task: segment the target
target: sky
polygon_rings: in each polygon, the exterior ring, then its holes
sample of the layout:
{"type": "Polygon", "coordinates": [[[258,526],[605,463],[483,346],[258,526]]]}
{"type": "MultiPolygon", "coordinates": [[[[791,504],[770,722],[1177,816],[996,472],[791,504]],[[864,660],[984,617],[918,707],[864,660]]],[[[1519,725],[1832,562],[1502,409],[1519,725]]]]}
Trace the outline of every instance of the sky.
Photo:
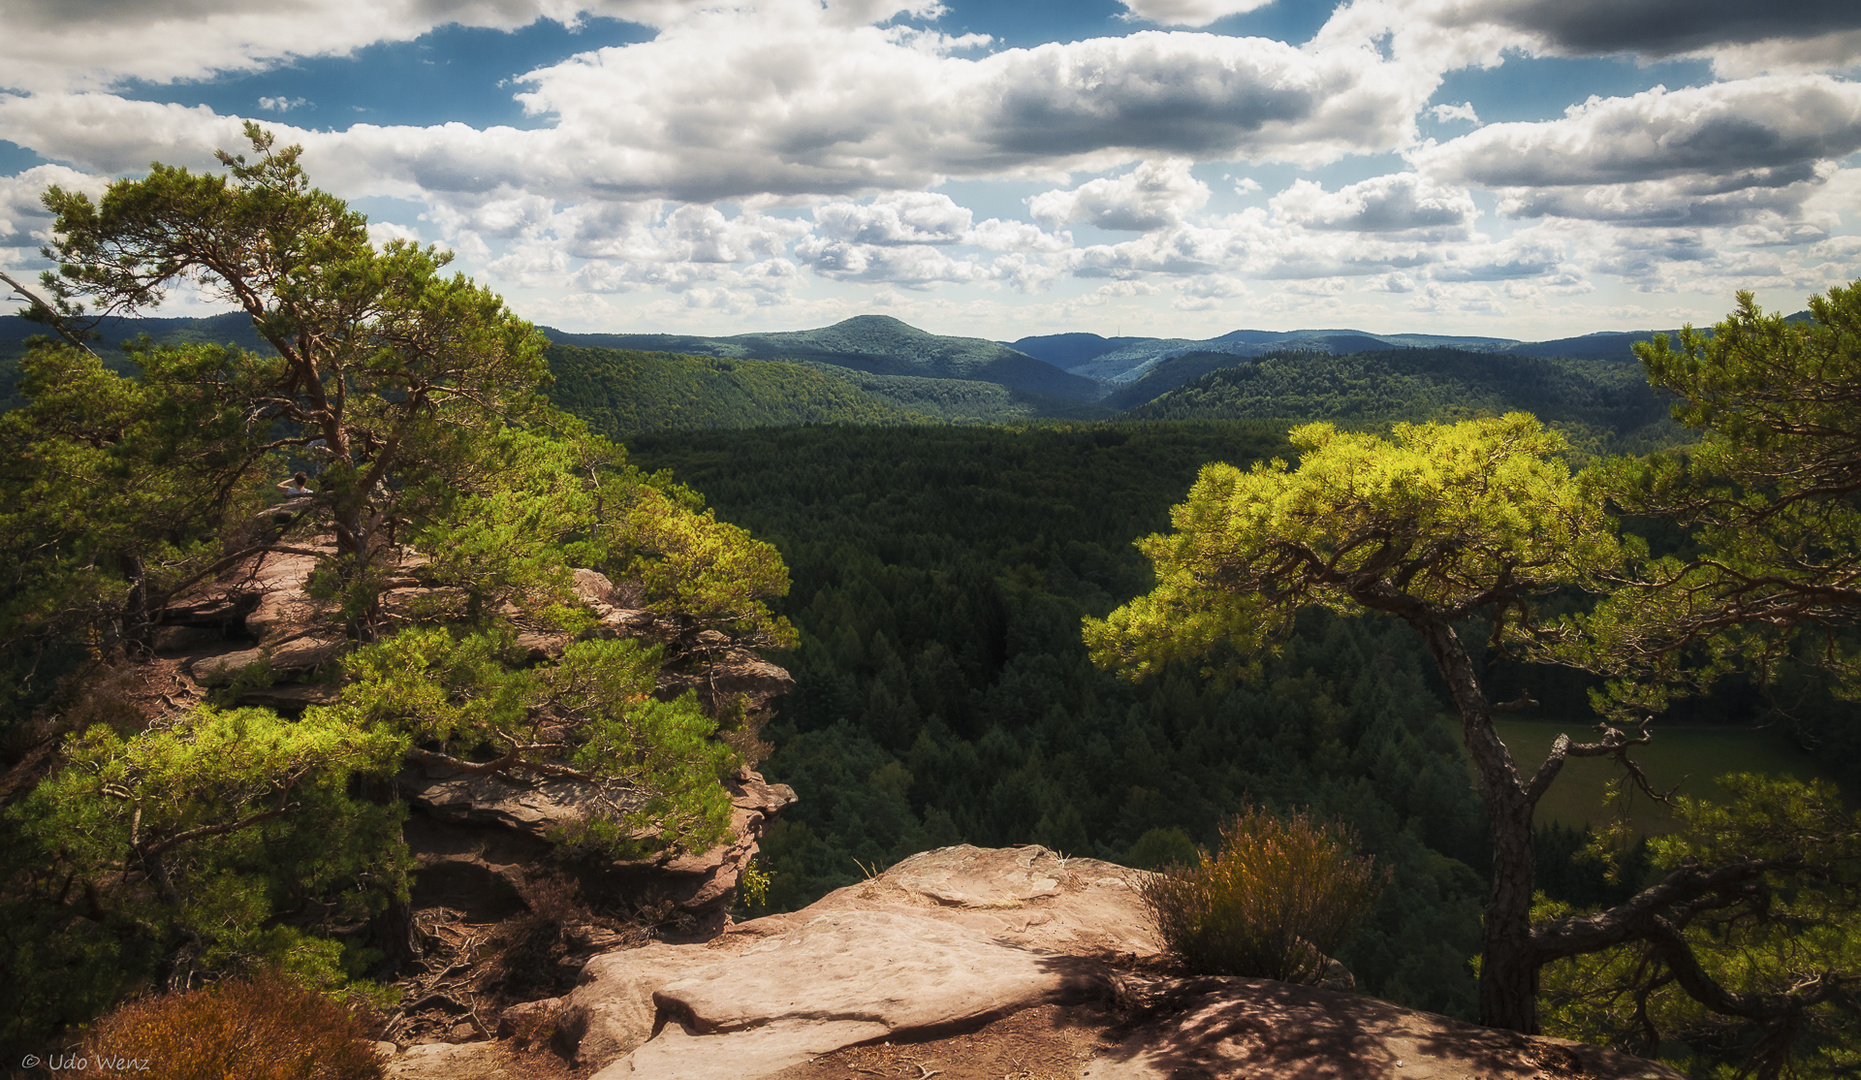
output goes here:
{"type": "MultiPolygon", "coordinates": [[[[310,180],[367,213],[374,237],[438,245],[527,319],[566,330],[719,334],[812,328],[860,314],[888,314],[933,332],[1003,339],[1068,331],[1201,338],[1237,329],[1334,328],[1538,339],[1718,321],[1746,288],[1769,310],[1798,311],[1808,296],[1861,277],[1861,2],[1818,0],[749,0],[0,0],[0,270],[36,274],[50,223],[38,200],[50,184],[99,196],[113,178],[138,176],[153,161],[212,171],[215,149],[241,150],[246,119],[303,148],[310,180]]],[[[175,289],[161,315],[225,310],[209,292],[175,289]]]]}

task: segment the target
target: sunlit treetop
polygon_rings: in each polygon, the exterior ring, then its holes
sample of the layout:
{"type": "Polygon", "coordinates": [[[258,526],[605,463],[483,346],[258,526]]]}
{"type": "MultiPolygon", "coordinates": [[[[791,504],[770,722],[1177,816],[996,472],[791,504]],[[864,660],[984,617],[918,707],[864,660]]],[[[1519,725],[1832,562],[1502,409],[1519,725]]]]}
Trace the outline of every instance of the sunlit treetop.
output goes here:
{"type": "Polygon", "coordinates": [[[1581,492],[1563,458],[1565,440],[1524,413],[1447,425],[1396,425],[1390,436],[1344,432],[1326,423],[1304,425],[1290,434],[1301,455],[1296,466],[1277,460],[1244,470],[1220,463],[1205,466],[1186,500],[1172,511],[1173,530],[1138,542],[1156,566],[1157,587],[1087,629],[1094,658],[1138,678],[1175,658],[1207,655],[1225,644],[1243,658],[1269,648],[1288,631],[1298,609],[1315,604],[1345,614],[1370,610],[1440,622],[1488,611],[1500,641],[1531,624],[1530,598],[1561,586],[1585,583],[1621,560],[1621,548],[1600,503],[1581,492]]]}

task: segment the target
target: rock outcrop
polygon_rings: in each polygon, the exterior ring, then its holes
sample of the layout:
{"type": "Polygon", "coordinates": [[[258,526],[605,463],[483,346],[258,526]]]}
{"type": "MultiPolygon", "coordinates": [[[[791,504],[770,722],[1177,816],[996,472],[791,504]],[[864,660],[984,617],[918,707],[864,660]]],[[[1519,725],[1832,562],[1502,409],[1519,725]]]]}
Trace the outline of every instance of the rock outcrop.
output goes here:
{"type": "MultiPolygon", "coordinates": [[[[552,832],[627,797],[626,791],[597,791],[579,782],[506,775],[478,776],[415,768],[401,774],[399,786],[416,811],[404,831],[417,865],[415,907],[444,908],[470,923],[492,922],[524,910],[521,887],[542,870],[576,877],[584,897],[618,899],[636,910],[659,910],[689,938],[709,937],[724,929],[738,880],[755,856],[759,839],[774,816],[796,799],[786,786],[770,785],[747,767],[725,783],[733,805],[730,839],[709,851],[667,859],[561,866],[550,841],[552,832]]],[[[318,562],[337,553],[333,539],[325,535],[247,557],[167,606],[155,638],[156,659],[151,669],[165,695],[152,699],[151,711],[185,708],[221,687],[239,704],[265,706],[290,714],[334,700],[339,687],[320,675],[345,646],[342,634],[306,590],[318,562]]],[[[794,684],[787,672],[717,638],[698,664],[661,673],[657,693],[668,698],[698,688],[701,700],[712,707],[734,698],[748,714],[759,714],[794,684]]],[[[576,569],[572,590],[598,619],[593,635],[671,641],[680,628],[643,606],[637,585],[614,582],[594,570],[576,569]]],[[[405,615],[444,595],[419,579],[427,558],[410,549],[385,545],[377,555],[388,585],[381,601],[384,612],[405,615]]],[[[517,638],[537,663],[561,652],[572,640],[567,634],[527,631],[517,638]]]]}
{"type": "MultiPolygon", "coordinates": [[[[957,846],[917,855],[865,882],[839,890],[806,909],[745,922],[703,944],[656,944],[599,955],[585,966],[581,986],[543,1007],[577,1022],[580,1058],[599,1080],[648,1080],[805,1080],[851,1075],[841,1055],[891,1046],[926,1075],[980,1076],[962,1068],[966,1054],[980,1058],[989,1030],[1028,1015],[1071,1039],[1072,1053],[1054,1058],[1047,1075],[1093,1080],[1164,1080],[1172,1077],[1265,1076],[1635,1080],[1682,1080],[1671,1068],[1597,1048],[1485,1029],[1350,993],[1240,978],[1174,979],[1157,974],[1158,945],[1143,919],[1133,871],[1089,859],[1063,859],[1041,847],[993,850],[957,846]]],[[[397,1077],[439,1077],[403,1055],[394,1065],[397,1077]]]]}
{"type": "MultiPolygon", "coordinates": [[[[403,772],[400,787],[419,813],[406,826],[407,839],[417,861],[415,903],[422,907],[448,907],[472,922],[490,921],[521,907],[520,890],[528,875],[551,855],[551,832],[601,808],[605,795],[573,781],[463,775],[435,768],[403,772]]],[[[572,863],[562,867],[581,884],[584,896],[623,897],[636,908],[666,907],[684,939],[706,939],[725,929],[738,882],[758,851],[758,842],[776,815],[797,799],[789,786],[769,784],[746,766],[725,782],[732,804],[730,839],[708,851],[661,859],[572,863]]]]}

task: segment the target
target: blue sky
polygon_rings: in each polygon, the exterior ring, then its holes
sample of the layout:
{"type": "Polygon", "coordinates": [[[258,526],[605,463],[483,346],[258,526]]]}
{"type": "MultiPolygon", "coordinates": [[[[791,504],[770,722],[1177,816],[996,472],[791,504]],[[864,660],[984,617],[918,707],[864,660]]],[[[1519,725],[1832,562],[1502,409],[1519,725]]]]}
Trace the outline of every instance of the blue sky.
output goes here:
{"type": "MultiPolygon", "coordinates": [[[[1024,3],[881,0],[0,0],[10,32],[0,44],[0,268],[34,272],[48,223],[36,200],[49,183],[94,192],[156,160],[207,170],[249,117],[304,146],[312,180],[366,210],[377,235],[438,244],[531,320],[568,329],[723,333],[805,328],[878,311],[939,332],[1003,338],[1064,331],[1204,337],[1239,328],[1345,327],[1537,338],[1717,320],[1742,288],[1777,309],[1861,276],[1861,10],[1853,0],[1348,0],[1034,0],[1024,3]]],[[[172,314],[215,309],[211,296],[172,294],[172,314]]]]}

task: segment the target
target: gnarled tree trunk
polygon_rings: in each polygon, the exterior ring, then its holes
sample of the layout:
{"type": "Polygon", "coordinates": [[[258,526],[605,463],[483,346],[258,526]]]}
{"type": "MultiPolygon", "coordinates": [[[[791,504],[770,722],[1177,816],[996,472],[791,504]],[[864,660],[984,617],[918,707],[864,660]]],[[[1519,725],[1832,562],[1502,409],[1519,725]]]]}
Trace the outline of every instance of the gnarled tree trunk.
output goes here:
{"type": "Polygon", "coordinates": [[[1489,818],[1493,851],[1492,882],[1482,921],[1482,960],[1479,988],[1479,1023],[1536,1035],[1539,1028],[1536,1002],[1539,962],[1533,942],[1530,912],[1534,888],[1533,817],[1539,785],[1523,782],[1507,747],[1494,731],[1490,706],[1474,672],[1470,655],[1447,620],[1431,612],[1405,612],[1405,618],[1423,637],[1452,696],[1462,722],[1463,735],[1476,769],[1476,786],[1489,818]]]}

